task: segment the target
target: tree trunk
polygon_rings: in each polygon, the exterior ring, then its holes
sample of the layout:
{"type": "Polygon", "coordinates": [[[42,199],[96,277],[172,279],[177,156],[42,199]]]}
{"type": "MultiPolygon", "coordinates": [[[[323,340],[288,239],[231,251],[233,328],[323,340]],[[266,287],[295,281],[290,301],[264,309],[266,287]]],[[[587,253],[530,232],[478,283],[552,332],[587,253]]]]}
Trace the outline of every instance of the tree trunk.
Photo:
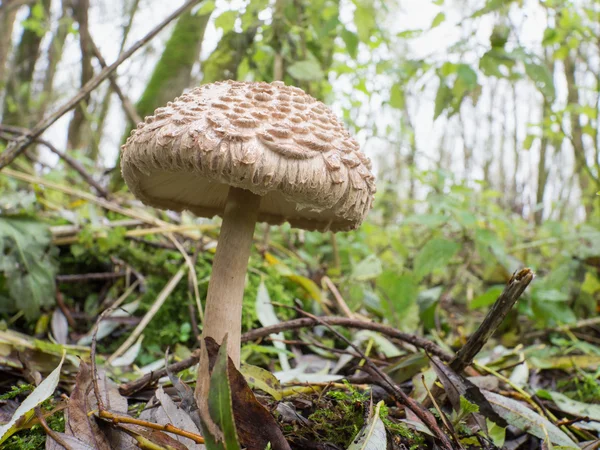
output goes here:
{"type": "Polygon", "coordinates": [[[39,106],[37,110],[37,121],[39,121],[44,117],[47,110],[53,99],[53,83],[58,65],[63,55],[63,50],[67,35],[72,22],[72,18],[66,1],[63,0],[61,16],[49,46],[47,55],[48,63],[45,73],[42,90],[40,97],[39,106]]]}
{"type": "MultiPolygon", "coordinates": [[[[79,25],[79,38],[81,53],[81,77],[80,86],[84,86],[93,76],[92,55],[93,55],[89,39],[88,15],[89,7],[89,0],[75,0],[73,6],[73,14],[79,25]]],[[[73,117],[69,125],[67,147],[69,149],[78,148],[86,144],[86,140],[90,138],[90,133],[86,133],[86,117],[90,96],[88,95],[79,104],[75,110],[73,117]]],[[[97,156],[95,155],[88,155],[93,159],[97,156]]]]}
{"type": "Polygon", "coordinates": [[[14,22],[18,11],[18,6],[12,4],[17,2],[11,2],[4,5],[0,10],[0,89],[3,88],[5,79],[6,65],[12,46],[12,34],[14,22]]]}
{"type": "Polygon", "coordinates": [[[30,27],[24,28],[21,38],[16,50],[15,58],[12,65],[13,69],[6,82],[6,86],[2,121],[7,124],[30,128],[36,119],[30,115],[30,106],[33,78],[35,66],[40,54],[40,46],[48,25],[48,20],[50,13],[51,0],[41,0],[43,17],[35,17],[39,12],[35,5],[31,6],[26,20],[35,23],[40,23],[40,28],[35,30],[30,27]]]}
{"type": "MultiPolygon", "coordinates": [[[[581,192],[582,202],[585,208],[586,214],[589,217],[593,211],[593,196],[600,185],[591,173],[591,169],[587,164],[583,139],[583,132],[579,114],[575,109],[570,113],[571,133],[571,143],[573,148],[575,163],[575,171],[577,175],[581,192]]],[[[572,55],[568,55],[564,62],[564,67],[567,84],[567,100],[569,106],[576,106],[580,104],[578,87],[576,83],[575,69],[576,63],[572,55]]]]}

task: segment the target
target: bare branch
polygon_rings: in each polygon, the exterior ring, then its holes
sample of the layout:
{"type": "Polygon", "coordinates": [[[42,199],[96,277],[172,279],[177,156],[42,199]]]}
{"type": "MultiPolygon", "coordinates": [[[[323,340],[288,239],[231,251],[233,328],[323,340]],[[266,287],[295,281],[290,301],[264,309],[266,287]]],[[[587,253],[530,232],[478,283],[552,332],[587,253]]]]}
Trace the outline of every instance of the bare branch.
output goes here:
{"type": "MultiPolygon", "coordinates": [[[[71,167],[81,175],[81,176],[88,184],[96,189],[101,197],[108,198],[109,194],[107,190],[91,176],[79,162],[64,152],[57,149],[53,144],[48,141],[38,137],[33,140],[47,147],[52,152],[62,159],[71,167]]],[[[0,124],[0,130],[7,133],[20,135],[22,136],[30,134],[32,132],[25,128],[0,124]]]]}

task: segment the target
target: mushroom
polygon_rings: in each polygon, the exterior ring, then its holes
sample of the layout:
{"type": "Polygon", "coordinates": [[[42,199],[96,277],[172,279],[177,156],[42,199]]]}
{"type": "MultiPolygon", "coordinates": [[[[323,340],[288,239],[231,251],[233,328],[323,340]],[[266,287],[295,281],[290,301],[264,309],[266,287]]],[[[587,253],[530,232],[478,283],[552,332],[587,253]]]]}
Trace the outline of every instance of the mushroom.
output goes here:
{"type": "Polygon", "coordinates": [[[300,89],[283,83],[223,81],[200,86],[159,108],[133,131],[122,149],[122,174],[129,188],[138,199],[150,206],[177,211],[188,210],[200,217],[223,216],[222,225],[207,294],[203,335],[212,337],[219,343],[228,335],[228,354],[239,368],[242,302],[247,268],[256,221],[279,225],[287,220],[293,227],[323,231],[347,231],[358,227],[371,207],[375,188],[370,161],[360,150],[359,146],[329,108],[300,89]]]}

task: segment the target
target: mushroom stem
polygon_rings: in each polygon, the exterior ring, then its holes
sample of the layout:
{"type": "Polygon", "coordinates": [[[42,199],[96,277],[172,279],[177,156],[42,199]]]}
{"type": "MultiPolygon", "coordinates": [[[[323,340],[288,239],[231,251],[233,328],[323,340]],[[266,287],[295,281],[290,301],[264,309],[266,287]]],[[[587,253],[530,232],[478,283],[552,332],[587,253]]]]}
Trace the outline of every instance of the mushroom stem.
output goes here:
{"type": "Polygon", "coordinates": [[[228,354],[238,369],[240,364],[240,348],[242,303],[245,284],[245,279],[261,197],[247,190],[234,187],[230,187],[224,212],[220,235],[213,263],[211,278],[209,282],[204,318],[203,338],[209,336],[219,343],[223,341],[224,335],[228,335],[228,354]]]}

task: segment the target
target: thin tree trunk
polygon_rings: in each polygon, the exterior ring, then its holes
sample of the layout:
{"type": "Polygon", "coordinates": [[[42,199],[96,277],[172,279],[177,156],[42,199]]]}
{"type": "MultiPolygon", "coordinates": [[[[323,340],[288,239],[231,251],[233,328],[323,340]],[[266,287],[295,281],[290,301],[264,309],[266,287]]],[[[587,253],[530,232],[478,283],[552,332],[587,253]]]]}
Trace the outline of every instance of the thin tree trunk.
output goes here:
{"type": "MultiPolygon", "coordinates": [[[[583,140],[583,132],[580,120],[579,114],[574,108],[570,114],[571,132],[571,136],[570,140],[573,148],[575,163],[575,171],[577,175],[581,192],[583,202],[588,218],[592,212],[593,201],[591,198],[593,194],[592,190],[596,189],[600,186],[593,186],[592,182],[596,181],[590,172],[591,170],[586,161],[585,148],[583,140]]],[[[568,104],[572,106],[579,106],[579,91],[576,83],[575,68],[576,63],[572,55],[568,55],[564,62],[564,67],[567,84],[567,96],[568,104]]]]}
{"type": "Polygon", "coordinates": [[[15,7],[11,4],[6,3],[0,9],[0,90],[3,87],[6,73],[6,66],[12,47],[12,35],[15,18],[18,11],[18,7],[15,7]]]}
{"type": "Polygon", "coordinates": [[[514,173],[511,180],[510,198],[513,199],[512,202],[513,211],[515,208],[514,202],[519,192],[518,170],[520,162],[519,147],[519,141],[518,128],[519,120],[516,84],[513,81],[512,86],[513,120],[514,124],[513,145],[514,173]]]}
{"type": "MultiPolygon", "coordinates": [[[[45,32],[25,27],[22,32],[21,38],[16,50],[16,54],[12,65],[13,69],[6,83],[2,121],[7,124],[29,128],[36,119],[30,115],[30,106],[33,77],[36,64],[40,55],[40,46],[45,32]]],[[[43,29],[48,28],[48,19],[50,15],[51,0],[42,0],[44,14],[43,21],[43,29]]],[[[41,19],[35,17],[32,5],[27,18],[28,21],[36,21],[41,19]]]]}
{"type": "Polygon", "coordinates": [[[493,130],[496,119],[494,113],[494,108],[498,83],[494,80],[490,86],[490,91],[489,100],[490,104],[488,114],[488,130],[484,156],[484,163],[483,167],[484,179],[490,187],[494,186],[494,180],[491,179],[490,171],[494,157],[494,132],[493,130]]]}
{"type": "MultiPolygon", "coordinates": [[[[79,25],[79,38],[81,53],[81,80],[80,85],[83,86],[93,77],[92,57],[93,55],[89,39],[88,15],[89,9],[89,0],[75,0],[73,4],[73,14],[79,25]]],[[[87,108],[90,98],[89,94],[78,106],[75,110],[73,117],[69,125],[67,147],[69,149],[78,148],[86,143],[90,136],[84,131],[88,131],[86,125],[87,108]]],[[[93,160],[98,155],[89,155],[93,160]]]]}
{"type": "Polygon", "coordinates": [[[39,121],[44,117],[47,110],[53,99],[53,83],[58,65],[63,55],[63,50],[67,35],[72,22],[72,18],[66,1],[63,1],[61,15],[49,46],[47,55],[48,63],[44,76],[43,85],[38,108],[36,113],[37,115],[37,121],[39,121]]]}
{"type": "MultiPolygon", "coordinates": [[[[546,162],[549,151],[550,143],[550,139],[545,132],[542,136],[540,144],[540,151],[537,169],[537,185],[536,190],[534,219],[536,224],[539,225],[542,223],[544,215],[544,192],[545,194],[549,170],[546,162]]],[[[542,123],[545,123],[551,113],[550,106],[546,99],[544,99],[542,110],[542,123]]]]}

